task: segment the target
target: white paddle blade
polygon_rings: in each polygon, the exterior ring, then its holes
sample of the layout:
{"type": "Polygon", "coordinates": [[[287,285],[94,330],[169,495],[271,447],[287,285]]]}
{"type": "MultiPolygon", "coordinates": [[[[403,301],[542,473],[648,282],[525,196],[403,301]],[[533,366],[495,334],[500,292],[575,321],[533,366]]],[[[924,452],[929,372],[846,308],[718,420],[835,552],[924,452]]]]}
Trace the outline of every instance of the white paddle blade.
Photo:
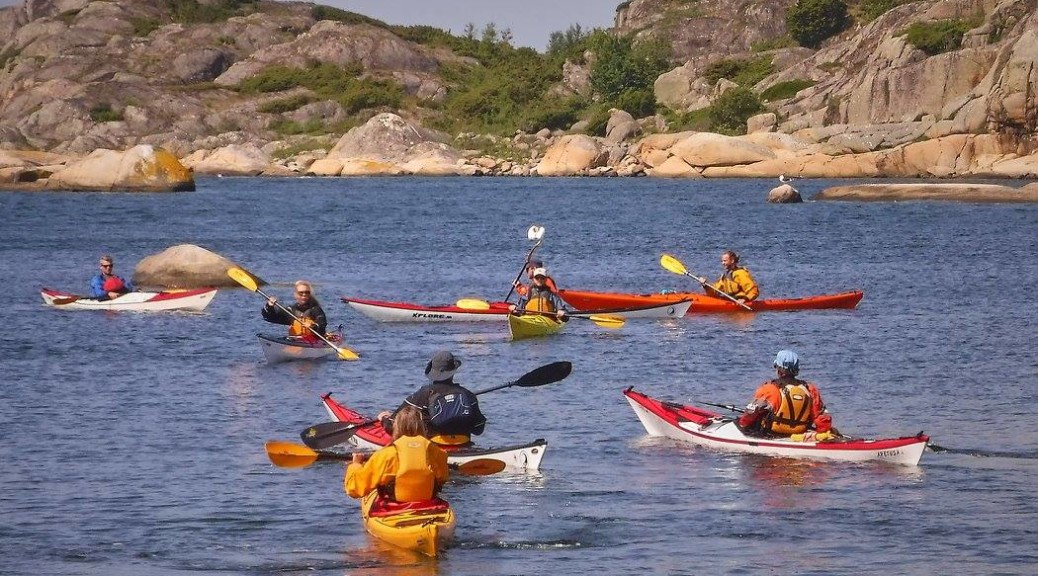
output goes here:
{"type": "Polygon", "coordinates": [[[546,229],[542,226],[536,225],[532,225],[528,230],[528,239],[532,241],[538,241],[542,239],[546,229]]]}

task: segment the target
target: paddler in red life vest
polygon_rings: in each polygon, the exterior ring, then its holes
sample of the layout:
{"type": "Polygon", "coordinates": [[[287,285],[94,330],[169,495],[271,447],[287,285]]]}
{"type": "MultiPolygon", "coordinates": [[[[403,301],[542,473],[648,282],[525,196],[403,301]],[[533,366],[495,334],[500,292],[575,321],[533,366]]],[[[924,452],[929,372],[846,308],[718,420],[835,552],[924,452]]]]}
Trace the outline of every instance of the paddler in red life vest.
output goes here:
{"type": "Polygon", "coordinates": [[[799,372],[799,360],[797,354],[790,350],[780,350],[773,363],[777,373],[777,378],[764,383],[756,390],[754,397],[743,415],[739,417],[736,423],[744,432],[790,436],[812,431],[819,435],[832,432],[831,416],[827,413],[820,393],[814,384],[796,378],[799,372]]]}
{"type": "Polygon", "coordinates": [[[709,284],[706,277],[698,277],[709,296],[715,291],[724,293],[744,303],[756,300],[759,295],[759,289],[749,270],[739,265],[740,257],[733,250],[726,250],[721,257],[721,263],[725,270],[716,282],[709,284]]]}
{"type": "Polygon", "coordinates": [[[435,501],[440,489],[450,477],[446,452],[428,439],[428,432],[420,410],[410,405],[398,411],[394,420],[392,442],[369,456],[361,453],[354,453],[352,461],[347,467],[344,479],[344,489],[351,498],[363,498],[374,490],[378,490],[383,500],[390,502],[412,502],[435,501]]]}
{"type": "Polygon", "coordinates": [[[99,264],[100,272],[92,278],[90,284],[92,297],[101,300],[107,300],[116,298],[134,290],[133,285],[120,277],[114,274],[114,261],[112,257],[108,255],[101,255],[99,264]]]}
{"type": "Polygon", "coordinates": [[[327,323],[326,315],[315,296],[311,284],[304,280],[297,280],[294,285],[295,293],[295,303],[288,307],[292,314],[287,313],[277,305],[277,298],[270,297],[261,312],[265,321],[289,326],[289,336],[297,336],[308,341],[318,341],[318,339],[307,326],[311,327],[322,335],[326,335],[327,323]]]}

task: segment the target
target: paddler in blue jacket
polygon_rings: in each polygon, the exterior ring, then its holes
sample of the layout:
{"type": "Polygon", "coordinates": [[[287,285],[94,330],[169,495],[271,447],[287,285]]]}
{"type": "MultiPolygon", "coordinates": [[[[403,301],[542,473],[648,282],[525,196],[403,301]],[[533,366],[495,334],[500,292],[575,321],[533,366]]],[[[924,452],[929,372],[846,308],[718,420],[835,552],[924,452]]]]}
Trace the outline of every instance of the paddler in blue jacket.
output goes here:
{"type": "Polygon", "coordinates": [[[90,284],[92,297],[99,300],[105,300],[112,299],[134,290],[133,285],[129,282],[114,274],[114,261],[112,257],[106,254],[101,256],[99,264],[100,272],[91,279],[90,284]]]}

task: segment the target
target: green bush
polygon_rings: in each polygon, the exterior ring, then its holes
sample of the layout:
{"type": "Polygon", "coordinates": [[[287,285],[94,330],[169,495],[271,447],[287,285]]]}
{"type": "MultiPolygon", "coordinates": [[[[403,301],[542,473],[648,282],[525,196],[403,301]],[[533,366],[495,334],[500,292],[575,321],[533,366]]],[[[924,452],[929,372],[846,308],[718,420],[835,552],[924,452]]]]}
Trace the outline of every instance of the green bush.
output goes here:
{"type": "Polygon", "coordinates": [[[339,96],[336,100],[348,114],[353,114],[362,110],[383,107],[396,108],[400,106],[404,99],[404,90],[396,83],[366,80],[358,80],[350,84],[339,96]]]}
{"type": "Polygon", "coordinates": [[[681,113],[666,109],[662,112],[668,125],[669,132],[692,131],[707,131],[711,130],[710,107],[681,113]]]}
{"type": "Polygon", "coordinates": [[[929,22],[918,22],[914,23],[900,33],[905,35],[909,43],[930,55],[934,55],[958,49],[961,45],[964,34],[973,27],[972,23],[958,19],[929,22]]]}
{"type": "Polygon", "coordinates": [[[658,76],[669,68],[668,58],[670,51],[669,47],[658,41],[643,42],[636,45],[630,37],[617,38],[601,31],[596,31],[590,38],[595,55],[595,62],[591,70],[590,79],[591,86],[607,102],[614,102],[620,95],[629,90],[651,89],[658,76]]]}
{"type": "Polygon", "coordinates": [[[586,133],[590,135],[602,137],[606,136],[606,130],[609,118],[610,118],[609,107],[599,104],[591,109],[589,115],[586,119],[588,122],[586,133]]]}
{"type": "Polygon", "coordinates": [[[156,18],[132,17],[130,21],[134,28],[134,37],[146,37],[152,32],[160,27],[160,23],[156,18]]]}
{"type": "Polygon", "coordinates": [[[624,91],[615,101],[615,107],[628,112],[635,118],[641,118],[655,114],[657,106],[655,95],[652,89],[646,88],[640,89],[632,89],[624,91]]]}
{"type": "Polygon", "coordinates": [[[325,133],[326,130],[322,122],[318,120],[309,120],[302,123],[282,118],[280,118],[271,122],[268,126],[269,129],[281,135],[297,135],[302,134],[315,135],[325,133]]]}
{"type": "Polygon", "coordinates": [[[738,87],[727,91],[716,99],[709,109],[709,117],[712,129],[717,132],[730,135],[740,135],[746,133],[746,122],[748,118],[762,111],[764,107],[756,93],[746,87],[738,87]]]}
{"type": "Polygon", "coordinates": [[[579,119],[578,115],[584,105],[583,99],[575,97],[560,99],[544,100],[534,103],[523,112],[518,128],[528,133],[532,133],[545,128],[552,130],[560,129],[565,131],[579,119]]]}
{"type": "Polygon", "coordinates": [[[98,123],[109,122],[122,121],[124,118],[122,113],[112,109],[111,105],[107,103],[99,103],[90,109],[89,114],[91,120],[98,123]]]}
{"type": "Polygon", "coordinates": [[[334,21],[349,25],[356,24],[367,24],[383,28],[388,28],[384,22],[356,13],[328,6],[320,5],[316,5],[311,9],[311,14],[316,21],[325,20],[334,21]]]}
{"type": "Polygon", "coordinates": [[[819,47],[822,42],[844,30],[849,23],[847,7],[843,0],[799,0],[787,11],[786,22],[790,35],[803,46],[813,48],[819,47]]]}
{"type": "Polygon", "coordinates": [[[210,23],[223,22],[232,17],[250,14],[255,8],[256,0],[218,0],[202,3],[197,0],[165,0],[165,4],[171,15],[172,20],[177,23],[186,24],[210,23]]]}
{"type": "Polygon", "coordinates": [[[868,23],[894,8],[902,4],[904,0],[861,0],[858,6],[858,10],[860,15],[860,19],[862,23],[868,23]]]}
{"type": "Polygon", "coordinates": [[[763,91],[759,97],[764,101],[771,101],[780,100],[793,97],[799,91],[815,85],[815,82],[807,79],[795,79],[776,84],[763,91]]]}
{"type": "Polygon", "coordinates": [[[258,107],[258,111],[262,113],[274,113],[278,114],[293,111],[314,101],[313,97],[306,95],[298,95],[292,97],[274,100],[263,104],[258,107]]]}
{"type": "Polygon", "coordinates": [[[751,52],[764,52],[784,48],[794,47],[798,44],[790,36],[786,35],[781,37],[765,40],[758,41],[751,44],[751,52]]]}

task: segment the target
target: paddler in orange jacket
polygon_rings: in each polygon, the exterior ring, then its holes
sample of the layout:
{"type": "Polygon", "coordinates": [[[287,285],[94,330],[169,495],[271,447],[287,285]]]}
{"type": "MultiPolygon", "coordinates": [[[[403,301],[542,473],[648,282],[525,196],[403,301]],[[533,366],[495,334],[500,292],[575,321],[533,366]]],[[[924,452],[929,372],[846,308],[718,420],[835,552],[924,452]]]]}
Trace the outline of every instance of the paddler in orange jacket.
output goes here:
{"type": "MultiPolygon", "coordinates": [[[[511,307],[512,313],[521,314],[525,312],[543,312],[553,314],[559,321],[567,321],[566,313],[562,306],[557,287],[554,281],[543,266],[539,266],[528,273],[532,283],[528,286],[519,285],[517,289],[520,296],[519,304],[511,307]]],[[[530,264],[541,264],[541,261],[534,261],[530,264]]]]}
{"type": "Polygon", "coordinates": [[[362,498],[377,489],[384,498],[398,502],[418,502],[434,499],[449,477],[447,453],[428,439],[428,433],[420,410],[412,406],[405,406],[394,417],[392,443],[367,457],[360,453],[354,453],[352,462],[347,467],[344,479],[344,489],[351,498],[362,498]]]}
{"type": "MultiPolygon", "coordinates": [[[[534,283],[536,269],[546,270],[543,261],[539,260],[530,260],[525,269],[528,278],[530,282],[530,286],[525,285],[517,280],[514,284],[517,293],[521,299],[527,298],[531,287],[534,283]]],[[[545,273],[545,286],[553,293],[558,294],[558,289],[554,280],[545,273]]]]}
{"type": "Polygon", "coordinates": [[[811,430],[817,433],[826,433],[831,431],[831,417],[826,411],[820,392],[814,384],[796,378],[799,372],[799,360],[797,354],[790,350],[780,350],[773,363],[778,377],[763,384],[757,389],[751,402],[742,416],[735,422],[742,430],[749,432],[784,435],[802,434],[811,430]]]}
{"type": "Polygon", "coordinates": [[[740,256],[731,250],[726,250],[721,257],[721,262],[725,270],[716,282],[710,285],[705,277],[699,277],[700,282],[705,286],[708,295],[715,291],[727,294],[743,303],[751,302],[759,297],[759,289],[749,270],[739,265],[740,256]]]}
{"type": "Polygon", "coordinates": [[[317,337],[307,328],[307,324],[322,335],[326,335],[327,321],[325,313],[314,295],[311,284],[304,280],[297,280],[294,285],[295,293],[295,303],[287,308],[292,314],[287,313],[278,306],[276,298],[269,298],[261,312],[263,317],[266,321],[289,326],[289,335],[294,336],[299,336],[307,340],[316,341],[317,337]]]}

